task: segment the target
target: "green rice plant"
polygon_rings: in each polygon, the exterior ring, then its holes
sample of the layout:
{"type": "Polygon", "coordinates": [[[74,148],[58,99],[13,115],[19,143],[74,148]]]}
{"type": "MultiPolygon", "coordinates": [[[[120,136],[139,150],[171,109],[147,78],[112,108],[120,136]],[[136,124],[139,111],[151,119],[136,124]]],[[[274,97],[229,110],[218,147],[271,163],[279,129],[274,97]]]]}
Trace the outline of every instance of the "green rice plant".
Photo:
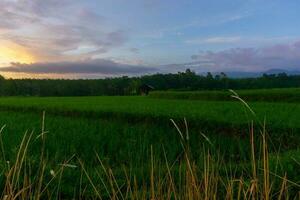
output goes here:
{"type": "MultiPolygon", "coordinates": [[[[300,88],[290,88],[278,89],[274,89],[260,89],[238,90],[239,96],[248,102],[252,101],[267,102],[299,102],[300,98],[300,88]]],[[[151,92],[149,96],[152,98],[167,99],[193,100],[218,101],[230,101],[234,100],[230,96],[230,92],[225,90],[224,91],[220,90],[214,91],[155,91],[151,92]]]]}
{"type": "MultiPolygon", "coordinates": [[[[32,161],[28,152],[29,146],[34,144],[34,138],[32,133],[26,133],[22,140],[15,158],[4,170],[5,178],[2,197],[6,199],[25,199],[32,198],[36,199],[81,198],[110,199],[217,199],[221,198],[232,199],[272,199],[276,197],[279,199],[290,197],[298,194],[292,191],[299,189],[299,185],[291,180],[287,179],[287,171],[285,176],[271,172],[270,159],[266,136],[266,132],[262,132],[261,143],[262,141],[262,149],[261,154],[257,155],[254,149],[254,132],[252,128],[250,143],[252,147],[251,154],[252,160],[248,163],[253,167],[249,168],[245,168],[241,165],[237,165],[231,166],[218,154],[208,147],[203,146],[202,153],[195,159],[192,154],[193,149],[190,146],[190,138],[188,129],[182,132],[178,125],[174,122],[180,137],[179,138],[182,149],[182,153],[174,161],[170,161],[165,150],[163,150],[165,159],[161,160],[154,152],[153,146],[150,146],[149,164],[139,166],[147,172],[141,180],[133,170],[130,165],[123,165],[121,174],[114,168],[104,163],[98,153],[94,154],[99,163],[93,166],[86,166],[85,163],[90,161],[72,156],[62,164],[57,165],[56,169],[47,170],[51,164],[47,159],[42,158],[43,162],[36,162],[32,161]],[[74,187],[75,194],[69,194],[60,189],[68,186],[63,180],[66,175],[66,168],[76,168],[81,167],[80,177],[75,178],[76,174],[71,173],[73,180],[79,178],[81,179],[79,187],[74,187]],[[242,173],[236,173],[236,168],[242,169],[242,173]],[[41,169],[41,173],[32,169],[41,169]],[[74,164],[70,164],[73,159],[74,164]]],[[[205,135],[205,141],[212,143],[209,138],[205,135]]]]}
{"type": "MultiPolygon", "coordinates": [[[[63,98],[48,104],[53,98],[38,99],[30,97],[33,103],[24,98],[24,105],[12,104],[21,100],[14,97],[11,102],[1,100],[2,105],[8,105],[17,110],[1,111],[0,124],[7,124],[1,129],[0,150],[1,159],[0,166],[0,183],[3,199],[192,199],[299,199],[299,167],[300,159],[296,143],[283,148],[280,138],[277,143],[273,141],[279,134],[272,135],[272,129],[268,129],[267,119],[259,114],[258,105],[265,109],[267,104],[247,104],[238,94],[232,93],[233,97],[239,102],[230,102],[226,105],[218,104],[214,118],[220,117],[222,109],[238,109],[237,119],[245,116],[245,124],[238,129],[236,124],[226,131],[221,131],[227,127],[212,120],[203,122],[200,129],[188,119],[200,120],[206,117],[209,109],[204,107],[215,103],[201,102],[192,108],[203,108],[203,110],[189,111],[187,102],[168,100],[150,100],[146,98],[78,98],[63,98]],[[172,119],[168,124],[156,123],[155,119],[172,119]],[[113,112],[110,118],[100,117],[102,111],[113,112]],[[179,119],[194,112],[198,114],[193,118],[179,119]],[[123,106],[137,110],[125,112],[120,104],[121,99],[123,106]],[[142,107],[150,102],[162,103],[149,107],[142,107]],[[28,109],[29,113],[21,113],[16,109],[28,109]],[[129,100],[139,100],[135,107],[129,100]],[[64,116],[71,112],[78,112],[78,115],[64,116]],[[46,108],[47,118],[43,112],[42,108],[46,108]],[[97,113],[91,117],[88,113],[97,113]],[[75,105],[86,105],[76,108],[75,105]],[[91,110],[95,104],[95,111],[91,110]],[[69,102],[75,102],[74,106],[69,102]],[[166,108],[170,109],[168,114],[166,108]]],[[[276,117],[282,117],[280,110],[276,117]]],[[[288,107],[281,107],[286,111],[288,107]]],[[[298,132],[294,129],[296,136],[298,132]]]]}

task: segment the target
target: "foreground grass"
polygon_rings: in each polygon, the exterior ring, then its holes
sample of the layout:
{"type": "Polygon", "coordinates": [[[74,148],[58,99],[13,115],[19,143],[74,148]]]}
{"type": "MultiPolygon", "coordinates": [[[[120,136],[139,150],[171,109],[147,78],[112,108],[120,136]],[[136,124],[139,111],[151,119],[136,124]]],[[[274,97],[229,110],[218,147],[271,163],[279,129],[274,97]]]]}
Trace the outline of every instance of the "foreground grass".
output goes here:
{"type": "MultiPolygon", "coordinates": [[[[165,159],[161,151],[162,145],[168,155],[169,159],[173,160],[177,158],[181,151],[181,145],[178,140],[179,136],[176,130],[173,126],[164,126],[147,123],[132,124],[117,120],[110,120],[66,117],[48,115],[44,122],[44,126],[47,131],[45,146],[45,150],[49,156],[48,162],[56,163],[67,158],[71,155],[75,154],[85,160],[89,160],[87,166],[93,166],[97,161],[94,156],[95,150],[107,163],[118,167],[125,163],[129,164],[134,167],[144,164],[149,164],[149,147],[152,146],[154,155],[159,159],[165,159]]],[[[14,156],[17,150],[16,146],[21,142],[24,132],[33,132],[33,137],[38,137],[41,131],[42,123],[42,114],[11,112],[0,112],[0,124],[5,126],[2,132],[2,138],[6,152],[6,159],[14,156]]],[[[202,131],[191,131],[190,136],[191,140],[189,143],[190,147],[194,149],[191,155],[196,156],[200,154],[204,145],[209,146],[213,145],[215,151],[227,152],[223,156],[227,159],[243,160],[247,161],[249,159],[246,155],[250,147],[247,140],[243,135],[239,136],[222,135],[217,132],[201,130],[202,131]],[[211,144],[207,143],[202,134],[205,134],[209,136],[211,144]]],[[[34,145],[29,148],[30,155],[38,157],[40,144],[39,140],[34,140],[34,145]]]]}
{"type": "MultiPolygon", "coordinates": [[[[1,168],[2,174],[1,179],[2,199],[9,199],[127,199],[298,199],[300,186],[298,182],[299,164],[300,157],[297,151],[292,152],[281,155],[275,153],[269,154],[267,134],[262,128],[259,138],[255,139],[254,128],[249,131],[249,143],[251,147],[249,153],[250,160],[246,163],[230,162],[223,159],[222,152],[215,151],[210,145],[203,145],[197,156],[193,156],[193,150],[190,145],[190,133],[187,126],[182,130],[175,124],[177,130],[178,142],[182,148],[176,158],[170,159],[169,154],[163,146],[156,150],[152,145],[148,146],[147,162],[137,164],[122,162],[121,167],[116,168],[114,164],[107,162],[96,150],[91,156],[97,161],[92,165],[88,165],[91,161],[76,154],[70,155],[64,159],[53,162],[45,147],[47,139],[47,130],[43,124],[37,137],[31,132],[25,133],[20,142],[16,152],[8,159],[2,138],[1,141],[1,154],[6,162],[2,163],[1,168]],[[32,146],[40,150],[37,158],[32,155],[30,150],[32,146]],[[255,143],[259,143],[260,148],[257,152],[255,143]],[[163,157],[159,157],[158,151],[162,152],[163,157]]],[[[211,144],[210,139],[204,136],[207,143],[211,144]]],[[[138,157],[135,161],[144,158],[138,157]]]]}

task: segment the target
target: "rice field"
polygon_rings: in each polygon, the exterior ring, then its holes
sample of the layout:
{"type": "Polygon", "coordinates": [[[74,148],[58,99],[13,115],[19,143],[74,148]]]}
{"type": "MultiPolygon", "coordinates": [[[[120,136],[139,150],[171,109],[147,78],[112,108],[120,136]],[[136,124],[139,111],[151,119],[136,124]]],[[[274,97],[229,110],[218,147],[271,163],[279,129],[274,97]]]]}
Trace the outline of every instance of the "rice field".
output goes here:
{"type": "Polygon", "coordinates": [[[25,199],[28,195],[33,198],[90,199],[215,199],[219,197],[234,199],[262,199],[285,198],[298,199],[300,189],[299,184],[300,176],[299,165],[300,161],[299,146],[300,139],[299,130],[300,104],[296,101],[251,101],[247,104],[233,97],[231,101],[211,99],[160,98],[149,96],[87,97],[4,97],[0,98],[1,154],[1,177],[2,197],[10,199],[25,199]]]}
{"type": "MultiPolygon", "coordinates": [[[[240,97],[248,102],[283,102],[285,103],[292,102],[296,103],[300,101],[300,88],[292,88],[278,89],[275,88],[271,89],[260,89],[244,90],[240,90],[234,91],[239,94],[240,97]]],[[[232,101],[235,99],[231,98],[231,92],[227,90],[218,90],[214,91],[155,91],[150,93],[150,97],[154,98],[167,99],[177,99],[192,100],[225,101],[232,101]]]]}
{"type": "MultiPolygon", "coordinates": [[[[226,123],[235,125],[244,124],[253,119],[252,116],[245,115],[245,107],[237,100],[232,102],[222,101],[202,101],[180,100],[158,99],[149,97],[135,96],[130,96],[108,97],[104,97],[15,97],[7,97],[1,98],[0,103],[1,110],[6,110],[11,111],[40,113],[45,110],[47,114],[66,115],[72,117],[77,116],[91,118],[115,118],[136,121],[140,120],[155,121],[174,119],[180,119],[187,118],[187,121],[201,123],[201,121],[210,122],[226,123]]],[[[268,122],[273,126],[292,128],[299,128],[298,120],[300,108],[299,103],[250,102],[249,104],[256,114],[255,120],[263,121],[266,116],[268,122]]]]}

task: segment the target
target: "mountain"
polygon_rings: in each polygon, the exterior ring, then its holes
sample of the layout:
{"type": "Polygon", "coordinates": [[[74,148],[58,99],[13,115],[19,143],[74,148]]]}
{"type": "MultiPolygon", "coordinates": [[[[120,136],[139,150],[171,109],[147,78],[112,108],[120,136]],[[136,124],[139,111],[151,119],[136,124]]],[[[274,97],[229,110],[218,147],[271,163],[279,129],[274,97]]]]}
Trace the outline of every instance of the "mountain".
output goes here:
{"type": "Polygon", "coordinates": [[[292,70],[277,69],[271,69],[267,71],[264,73],[269,74],[274,74],[285,73],[289,75],[299,75],[300,73],[300,69],[299,71],[295,70],[291,71],[292,70]]]}
{"type": "MultiPolygon", "coordinates": [[[[293,70],[276,69],[270,69],[270,70],[259,72],[252,72],[234,71],[229,71],[224,73],[227,74],[228,77],[237,78],[250,78],[259,77],[263,75],[264,74],[273,74],[286,73],[288,75],[300,75],[300,69],[299,71],[295,70],[291,71],[293,70]]],[[[214,75],[220,73],[213,73],[214,75]]]]}

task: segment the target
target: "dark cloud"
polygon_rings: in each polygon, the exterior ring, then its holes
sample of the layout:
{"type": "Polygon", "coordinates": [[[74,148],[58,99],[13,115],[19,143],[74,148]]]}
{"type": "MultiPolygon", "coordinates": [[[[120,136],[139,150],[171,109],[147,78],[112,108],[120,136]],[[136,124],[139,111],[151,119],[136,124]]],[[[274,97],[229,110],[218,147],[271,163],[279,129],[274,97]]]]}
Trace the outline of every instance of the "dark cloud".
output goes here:
{"type": "Polygon", "coordinates": [[[135,75],[149,73],[158,71],[158,69],[156,68],[142,66],[125,64],[118,63],[110,60],[102,59],[93,59],[89,60],[75,62],[65,62],[43,63],[24,64],[20,63],[11,63],[11,66],[5,67],[0,68],[0,71],[5,72],[23,73],[32,74],[91,74],[114,75],[135,75]]]}
{"type": "Polygon", "coordinates": [[[127,39],[127,37],[126,37],[124,32],[119,30],[120,31],[115,31],[111,32],[106,35],[106,42],[102,43],[101,41],[101,44],[104,44],[108,46],[119,46],[119,44],[124,44],[127,39]]]}
{"type": "Polygon", "coordinates": [[[192,70],[197,72],[201,72],[205,71],[206,72],[211,70],[211,67],[214,65],[210,62],[212,61],[198,60],[200,61],[196,61],[184,63],[175,63],[161,66],[161,71],[165,72],[166,73],[171,73],[169,72],[175,73],[179,71],[183,71],[187,69],[187,68],[192,69],[192,70]]]}
{"type": "Polygon", "coordinates": [[[140,50],[137,48],[130,48],[129,51],[136,54],[139,53],[140,50]]]}
{"type": "MultiPolygon", "coordinates": [[[[236,48],[215,52],[210,51],[191,56],[193,60],[209,62],[211,67],[212,71],[217,70],[239,70],[256,71],[267,70],[273,68],[280,68],[292,70],[299,69],[300,67],[300,41],[296,43],[276,45],[267,47],[259,48],[236,48]]],[[[197,68],[203,67],[204,65],[200,63],[197,68]]]]}

